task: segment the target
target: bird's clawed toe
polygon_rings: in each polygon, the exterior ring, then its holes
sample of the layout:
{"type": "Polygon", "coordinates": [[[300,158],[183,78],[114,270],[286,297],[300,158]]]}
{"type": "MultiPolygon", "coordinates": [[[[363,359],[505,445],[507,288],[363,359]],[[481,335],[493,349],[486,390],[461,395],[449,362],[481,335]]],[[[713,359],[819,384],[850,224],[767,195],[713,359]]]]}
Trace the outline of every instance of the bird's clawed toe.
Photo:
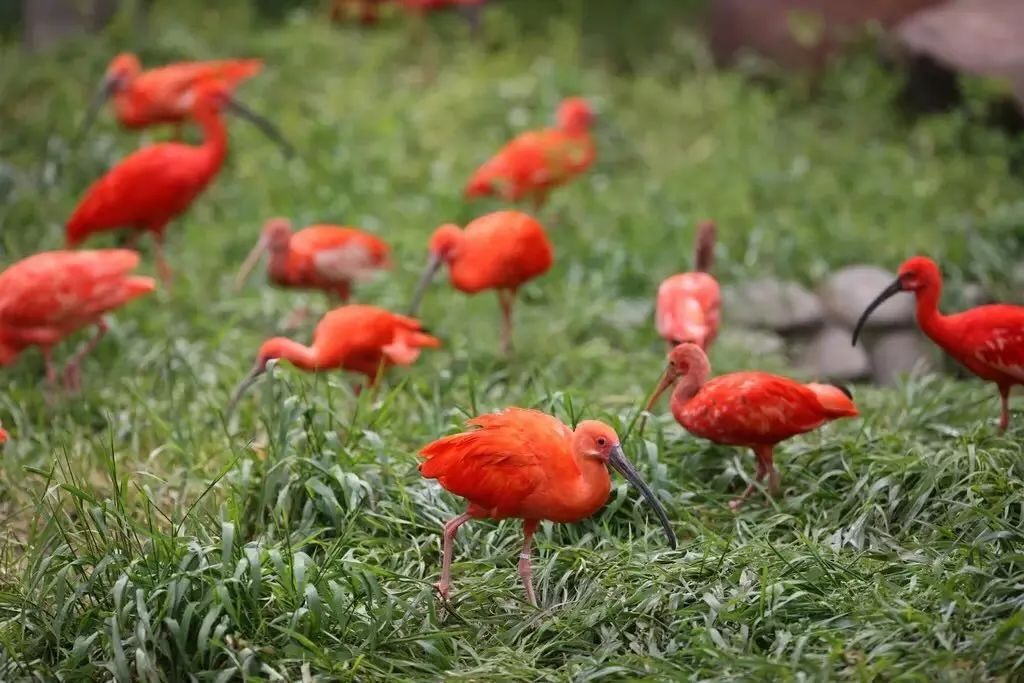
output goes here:
{"type": "Polygon", "coordinates": [[[450,592],[449,584],[440,581],[433,584],[433,585],[437,592],[440,599],[446,602],[449,600],[450,592]]]}

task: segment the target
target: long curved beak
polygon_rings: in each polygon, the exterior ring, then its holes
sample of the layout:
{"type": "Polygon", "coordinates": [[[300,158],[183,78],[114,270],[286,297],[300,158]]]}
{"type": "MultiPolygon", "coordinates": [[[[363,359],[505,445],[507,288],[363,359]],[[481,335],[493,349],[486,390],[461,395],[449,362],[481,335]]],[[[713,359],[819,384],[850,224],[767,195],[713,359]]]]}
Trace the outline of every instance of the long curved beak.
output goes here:
{"type": "Polygon", "coordinates": [[[267,241],[265,237],[261,236],[242,264],[236,276],[234,283],[234,287],[235,291],[240,290],[263,254],[267,247],[267,241]]]}
{"type": "Polygon", "coordinates": [[[672,368],[668,367],[651,393],[642,411],[644,413],[638,428],[638,433],[642,434],[646,424],[646,413],[648,413],[663,393],[667,389],[674,383],[675,377],[672,372],[672,368]]]}
{"type": "Polygon", "coordinates": [[[872,312],[888,299],[904,290],[902,284],[901,280],[898,278],[877,296],[875,300],[870,303],[862,314],[857,323],[852,336],[852,345],[856,345],[859,336],[862,328],[872,312]]]}
{"type": "Polygon", "coordinates": [[[233,97],[227,99],[226,106],[227,110],[257,127],[263,134],[280,147],[284,155],[288,158],[294,157],[294,149],[276,126],[266,118],[256,113],[233,97]]]}
{"type": "Polygon", "coordinates": [[[632,465],[626,458],[620,444],[612,448],[609,458],[608,463],[628,481],[637,488],[656,513],[667,535],[669,546],[674,550],[677,546],[677,538],[672,528],[666,512],[654,493],[632,465]]]}
{"type": "Polygon", "coordinates": [[[442,262],[439,254],[431,253],[419,280],[407,313],[411,317],[415,317],[422,301],[423,296],[426,290],[440,266],[442,262]]]}
{"type": "Polygon", "coordinates": [[[233,414],[240,400],[245,393],[266,370],[267,364],[261,360],[257,362],[246,377],[240,382],[234,391],[225,411],[226,417],[230,418],[233,414]]]}
{"type": "Polygon", "coordinates": [[[80,140],[91,128],[99,111],[105,103],[114,93],[117,86],[117,79],[113,78],[105,77],[90,102],[89,106],[83,119],[75,136],[76,141],[80,140]]]}

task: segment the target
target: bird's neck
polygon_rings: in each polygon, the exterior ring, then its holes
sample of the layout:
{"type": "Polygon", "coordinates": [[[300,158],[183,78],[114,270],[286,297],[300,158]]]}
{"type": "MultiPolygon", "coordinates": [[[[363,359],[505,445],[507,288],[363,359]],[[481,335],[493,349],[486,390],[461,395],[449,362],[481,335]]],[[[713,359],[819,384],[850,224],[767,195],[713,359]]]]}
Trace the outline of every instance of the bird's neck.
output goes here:
{"type": "Polygon", "coordinates": [[[203,141],[201,148],[206,154],[210,172],[213,173],[217,171],[225,158],[227,150],[227,132],[222,118],[219,113],[213,110],[199,110],[194,113],[194,117],[203,134],[203,141]]]}
{"type": "Polygon", "coordinates": [[[268,360],[277,359],[285,359],[295,366],[304,370],[316,370],[319,365],[318,353],[315,348],[305,346],[292,340],[281,337],[276,337],[268,340],[262,345],[259,354],[260,361],[265,364],[268,360]]]}
{"type": "Polygon", "coordinates": [[[682,422],[682,416],[685,407],[697,394],[705,383],[711,369],[705,361],[702,365],[691,366],[690,370],[679,380],[672,394],[670,403],[671,411],[677,422],[682,422]]]}
{"type": "Polygon", "coordinates": [[[269,260],[268,271],[270,280],[278,283],[291,281],[290,275],[288,267],[289,257],[289,250],[287,249],[272,249],[269,254],[269,260]]]}
{"type": "Polygon", "coordinates": [[[916,301],[916,317],[921,330],[928,336],[941,345],[946,339],[950,333],[946,317],[941,313],[938,306],[941,295],[941,284],[934,285],[915,291],[916,301]]]}

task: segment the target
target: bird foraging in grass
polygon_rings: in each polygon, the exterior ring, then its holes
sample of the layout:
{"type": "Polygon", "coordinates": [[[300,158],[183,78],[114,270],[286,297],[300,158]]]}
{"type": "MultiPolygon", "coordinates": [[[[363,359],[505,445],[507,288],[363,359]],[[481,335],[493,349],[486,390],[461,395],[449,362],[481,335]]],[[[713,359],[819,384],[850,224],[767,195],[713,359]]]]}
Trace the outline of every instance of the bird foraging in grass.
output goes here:
{"type": "Polygon", "coordinates": [[[89,251],[58,251],[42,252],[19,261],[0,273],[0,367],[12,364],[23,349],[38,345],[44,358],[48,383],[52,386],[57,383],[57,372],[52,362],[51,349],[67,336],[90,325],[96,325],[95,336],[69,359],[63,372],[65,388],[76,390],[80,383],[80,363],[97,345],[108,329],[103,315],[155,289],[154,279],[131,274],[139,262],[139,255],[134,251],[119,249],[89,251]]]}
{"type": "Polygon", "coordinates": [[[583,421],[573,430],[554,417],[538,411],[512,407],[499,412],[480,416],[468,421],[470,430],[436,440],[422,449],[420,471],[424,477],[437,480],[444,488],[469,502],[466,512],[448,521],[443,527],[443,553],[441,577],[436,586],[441,598],[448,599],[454,537],[459,527],[471,519],[492,519],[519,518],[523,520],[524,542],[518,566],[528,601],[536,606],[530,559],[531,541],[540,521],[575,522],[591,516],[606,503],[611,489],[608,467],[612,467],[637,487],[656,513],[668,537],[670,547],[676,548],[676,538],[665,511],[653,492],[624,455],[618,436],[612,428],[598,421],[583,421]]]}
{"type": "Polygon", "coordinates": [[[665,339],[669,349],[683,342],[693,342],[706,351],[717,336],[720,314],[720,286],[710,271],[713,260],[715,244],[715,224],[709,220],[698,225],[694,261],[694,271],[673,275],[662,281],[657,293],[655,318],[656,328],[660,336],[665,339]]]}
{"type": "MultiPolygon", "coordinates": [[[[752,449],[757,461],[756,483],[768,478],[770,491],[775,494],[779,485],[779,476],[774,464],[774,448],[781,441],[815,429],[832,420],[857,416],[858,412],[847,389],[831,385],[813,383],[803,384],[787,378],[763,372],[735,372],[709,379],[710,365],[705,352],[695,343],[683,343],[668,353],[668,366],[645,407],[648,412],[663,392],[674,385],[670,405],[675,420],[692,434],[725,445],[743,446],[752,449]]],[[[740,497],[730,502],[730,509],[737,511],[756,486],[752,482],[740,497]]]]}
{"type": "Polygon", "coordinates": [[[536,211],[544,205],[551,190],[567,183],[587,170],[596,159],[596,147],[590,131],[595,117],[587,101],[578,97],[564,99],[557,110],[558,127],[522,133],[511,141],[474,173],[465,189],[465,197],[497,196],[512,203],[530,198],[536,211]]]}
{"type": "Polygon", "coordinates": [[[452,285],[464,293],[471,294],[490,289],[497,290],[502,314],[501,341],[500,349],[503,354],[508,352],[512,345],[512,307],[519,287],[548,271],[553,263],[553,250],[543,226],[530,215],[517,211],[497,211],[477,218],[461,230],[455,224],[446,224],[437,229],[430,240],[428,262],[417,286],[408,313],[415,316],[427,287],[442,264],[448,265],[452,285]]]}
{"type": "Polygon", "coordinates": [[[1001,400],[1000,432],[1004,432],[1009,424],[1009,396],[1013,385],[1024,384],[1024,307],[1002,304],[984,305],[951,315],[942,315],[938,306],[942,289],[942,277],[938,265],[932,260],[922,255],[907,260],[900,266],[897,279],[888,287],[865,309],[854,330],[852,342],[856,346],[861,330],[873,311],[885,301],[901,292],[912,292],[916,299],[916,318],[921,330],[948,354],[978,377],[996,384],[1001,400]]]}
{"type": "Polygon", "coordinates": [[[390,365],[410,365],[418,358],[422,348],[439,348],[440,341],[423,330],[418,320],[395,314],[377,307],[364,305],[348,305],[333,310],[325,314],[314,330],[312,345],[308,346],[283,337],[270,338],[261,345],[253,368],[237,387],[228,406],[227,413],[231,414],[245,392],[268,367],[271,360],[282,359],[303,370],[317,372],[327,370],[342,369],[365,375],[368,385],[372,386],[381,372],[390,365]]]}

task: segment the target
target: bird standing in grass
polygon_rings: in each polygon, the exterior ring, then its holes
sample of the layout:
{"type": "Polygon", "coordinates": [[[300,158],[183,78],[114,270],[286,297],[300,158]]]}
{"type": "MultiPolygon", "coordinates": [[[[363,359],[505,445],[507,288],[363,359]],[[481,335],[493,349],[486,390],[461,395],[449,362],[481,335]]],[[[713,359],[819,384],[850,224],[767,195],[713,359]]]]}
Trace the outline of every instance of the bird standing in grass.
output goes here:
{"type": "Polygon", "coordinates": [[[659,287],[656,304],[656,328],[660,336],[666,340],[670,351],[675,345],[685,342],[693,342],[706,351],[717,336],[720,313],[720,288],[718,282],[709,272],[713,261],[715,244],[715,224],[709,220],[698,225],[694,261],[694,271],[673,275],[663,281],[659,287]]]}
{"type": "Polygon", "coordinates": [[[241,59],[214,61],[181,62],[143,71],[138,58],[132,53],[121,53],[113,59],[81,125],[79,135],[83,135],[91,126],[100,107],[112,96],[117,120],[124,128],[137,129],[163,124],[174,124],[177,129],[176,137],[181,138],[181,127],[192,115],[192,101],[201,85],[211,82],[218,82],[224,87],[228,108],[258,127],[273,140],[288,150],[289,146],[275,126],[239,103],[232,93],[240,84],[259,73],[264,65],[257,59],[241,59]]]}
{"type": "Polygon", "coordinates": [[[441,345],[439,340],[423,331],[420,322],[410,317],[398,315],[377,307],[364,305],[349,305],[337,308],[325,314],[314,330],[312,346],[307,346],[283,337],[272,338],[261,344],[254,367],[237,387],[228,408],[230,414],[244,393],[267,368],[270,360],[283,359],[305,371],[319,371],[341,369],[363,374],[371,387],[379,375],[388,365],[409,365],[415,361],[423,348],[436,348],[441,345]]]}
{"type": "MultiPolygon", "coordinates": [[[[859,414],[847,390],[827,384],[802,384],[788,378],[761,372],[734,372],[708,380],[710,366],[704,351],[695,343],[683,343],[668,353],[668,367],[645,407],[648,412],[666,388],[676,385],[671,397],[671,411],[678,423],[691,433],[716,443],[752,448],[757,461],[756,483],[769,477],[769,489],[773,494],[779,487],[779,476],[774,464],[773,451],[779,442],[817,428],[829,421],[859,414]]],[[[737,511],[756,486],[752,482],[740,497],[730,502],[730,508],[737,511]]]]}
{"type": "Polygon", "coordinates": [[[507,353],[511,348],[511,324],[512,308],[518,287],[548,271],[553,262],[553,251],[545,230],[538,221],[527,214],[517,211],[498,211],[477,218],[461,230],[454,224],[441,225],[430,239],[428,263],[421,277],[410,308],[410,315],[415,315],[427,287],[441,264],[448,264],[452,286],[469,295],[489,289],[497,290],[502,312],[501,353],[507,353]]]}
{"type": "Polygon", "coordinates": [[[938,306],[942,289],[942,277],[938,265],[928,257],[919,256],[908,259],[900,266],[897,279],[878,296],[864,311],[856,326],[852,340],[855,345],[863,326],[872,312],[886,300],[900,292],[912,292],[916,298],[916,317],[921,330],[948,354],[980,378],[996,383],[1001,399],[1000,432],[1004,432],[1009,424],[1009,396],[1013,385],[1024,384],[1024,307],[1002,304],[980,306],[957,314],[943,315],[938,306]]]}
{"type": "Polygon", "coordinates": [[[48,382],[54,386],[58,380],[51,356],[52,347],[71,334],[90,325],[96,325],[96,335],[71,357],[63,372],[64,385],[69,389],[77,389],[80,383],[80,364],[84,357],[94,349],[108,329],[103,315],[138,297],[152,292],[156,285],[151,278],[132,275],[139,262],[138,253],[129,250],[112,249],[91,251],[55,251],[39,253],[15,263],[0,274],[0,366],[10,365],[27,346],[38,346],[43,354],[48,382]]]}
{"type": "Polygon", "coordinates": [[[150,232],[155,240],[158,271],[163,282],[168,284],[172,275],[163,255],[164,231],[171,220],[184,212],[219,172],[227,151],[227,133],[220,113],[228,101],[229,91],[223,84],[208,82],[197,87],[192,100],[193,117],[203,129],[204,139],[201,145],[196,146],[180,143],[160,143],[145,147],[128,156],[90,186],[66,224],[66,243],[69,248],[76,246],[94,233],[122,228],[133,230],[132,247],[141,232],[150,232]]]}
{"type": "Polygon", "coordinates": [[[475,429],[442,438],[424,447],[419,454],[426,460],[419,466],[423,477],[435,479],[447,490],[466,499],[469,504],[466,512],[448,521],[443,528],[443,554],[441,578],[436,586],[442,598],[448,598],[454,535],[460,526],[471,519],[523,518],[524,542],[518,567],[529,603],[536,605],[530,560],[531,539],[540,521],[575,522],[591,516],[607,502],[611,486],[608,467],[614,468],[639,490],[658,515],[672,548],[676,548],[676,538],[664,509],[650,488],[625,457],[615,431],[606,424],[596,421],[583,421],[573,430],[554,417],[537,411],[512,407],[496,413],[478,416],[467,423],[475,429]]]}
{"type": "Polygon", "coordinates": [[[596,158],[596,147],[590,131],[595,116],[585,99],[573,97],[563,101],[559,107],[557,116],[558,124],[555,128],[527,132],[517,136],[475,172],[466,187],[465,196],[471,198],[494,195],[515,203],[528,197],[538,211],[542,207],[552,189],[567,183],[587,170],[596,158]]]}
{"type": "Polygon", "coordinates": [[[289,220],[282,218],[274,218],[266,221],[261,237],[244,262],[236,278],[236,288],[242,285],[264,251],[269,252],[268,276],[271,282],[285,288],[321,290],[337,299],[340,304],[348,303],[353,282],[369,277],[373,272],[390,266],[388,245],[378,237],[355,228],[330,225],[315,225],[293,232],[289,220]]]}

